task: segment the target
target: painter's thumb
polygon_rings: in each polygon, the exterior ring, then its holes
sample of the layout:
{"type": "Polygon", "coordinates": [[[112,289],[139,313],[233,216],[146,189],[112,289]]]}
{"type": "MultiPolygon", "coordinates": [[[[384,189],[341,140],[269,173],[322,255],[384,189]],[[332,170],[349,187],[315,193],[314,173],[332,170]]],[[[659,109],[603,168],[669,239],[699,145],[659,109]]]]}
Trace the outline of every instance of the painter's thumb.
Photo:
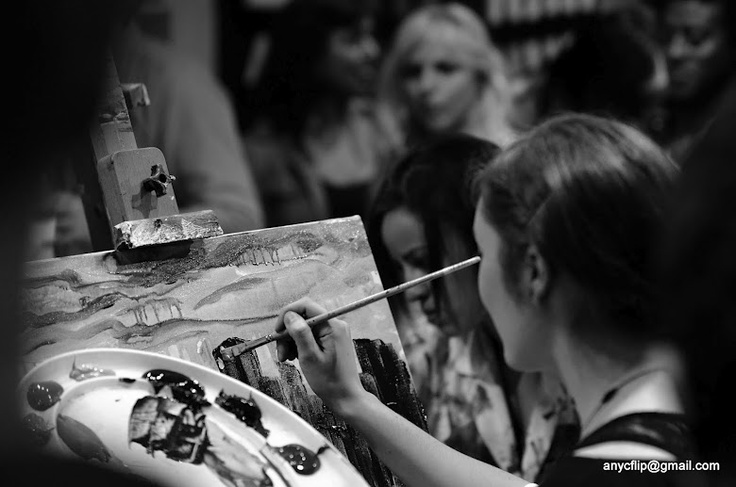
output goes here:
{"type": "Polygon", "coordinates": [[[287,311],[284,316],[284,323],[287,325],[293,325],[296,321],[300,320],[304,321],[300,315],[293,311],[287,311]]]}
{"type": "Polygon", "coordinates": [[[287,331],[296,344],[301,358],[305,358],[305,354],[316,354],[319,350],[315,339],[311,329],[300,315],[292,311],[286,311],[283,321],[287,331]]]}

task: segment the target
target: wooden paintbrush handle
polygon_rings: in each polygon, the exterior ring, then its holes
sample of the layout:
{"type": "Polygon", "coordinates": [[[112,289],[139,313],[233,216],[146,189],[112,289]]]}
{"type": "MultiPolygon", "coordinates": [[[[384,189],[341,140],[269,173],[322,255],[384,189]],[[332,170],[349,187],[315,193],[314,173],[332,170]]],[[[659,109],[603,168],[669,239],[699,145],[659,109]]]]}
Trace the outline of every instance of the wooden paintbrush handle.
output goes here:
{"type": "MultiPolygon", "coordinates": [[[[480,262],[480,257],[476,256],[459,263],[452,265],[413,280],[400,284],[389,289],[366,297],[331,311],[307,319],[306,323],[311,327],[317,324],[366,306],[375,302],[403,292],[410,288],[452,273],[480,262]]],[[[285,331],[266,335],[260,338],[230,347],[220,347],[221,356],[225,360],[231,360],[241,354],[280,339],[287,338],[289,333],[285,331]]]]}

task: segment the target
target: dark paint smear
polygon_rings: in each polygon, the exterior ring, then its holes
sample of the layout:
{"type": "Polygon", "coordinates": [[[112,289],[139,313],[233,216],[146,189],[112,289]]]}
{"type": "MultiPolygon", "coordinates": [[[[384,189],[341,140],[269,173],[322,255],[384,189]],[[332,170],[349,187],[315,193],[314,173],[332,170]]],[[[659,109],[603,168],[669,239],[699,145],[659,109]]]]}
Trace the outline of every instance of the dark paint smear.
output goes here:
{"type": "Polygon", "coordinates": [[[261,421],[262,413],[259,407],[251,398],[247,399],[234,395],[228,395],[221,391],[215,401],[216,404],[233,415],[243,423],[259,432],[262,436],[267,437],[270,431],[265,428],[261,421]]]}
{"type": "Polygon", "coordinates": [[[40,342],[31,346],[30,348],[25,351],[25,354],[29,354],[45,346],[49,346],[54,344],[57,343],[57,340],[53,340],[49,339],[40,342]]]}
{"type": "Polygon", "coordinates": [[[276,452],[283,457],[296,472],[303,475],[310,475],[319,470],[321,463],[316,453],[298,444],[291,444],[276,448],[276,452]]]}
{"type": "MultiPolygon", "coordinates": [[[[278,377],[263,376],[257,354],[249,355],[244,353],[237,362],[249,369],[241,375],[235,375],[228,371],[225,373],[242,381],[247,372],[250,384],[256,386],[259,390],[298,414],[315,427],[354,465],[371,486],[395,487],[401,484],[371,450],[366,440],[341,419],[337,418],[326,408],[318,397],[307,391],[304,379],[296,367],[288,363],[278,363],[278,377]]],[[[362,381],[369,376],[377,397],[391,397],[390,401],[397,401],[396,409],[413,423],[425,431],[427,430],[426,418],[417,397],[405,364],[391,344],[387,344],[380,340],[360,339],[353,341],[363,372],[361,376],[362,381]],[[387,374],[381,372],[387,367],[391,372],[387,374]]],[[[235,339],[226,345],[223,341],[223,346],[238,344],[239,340],[235,339]]]]}
{"type": "Polygon", "coordinates": [[[323,241],[319,237],[314,234],[307,232],[302,231],[298,233],[298,236],[295,242],[300,249],[306,254],[312,253],[323,245],[323,241]]]}
{"type": "Polygon", "coordinates": [[[32,446],[41,447],[48,443],[54,428],[49,424],[40,416],[34,413],[29,413],[22,419],[22,427],[27,434],[27,438],[32,446]]]}
{"type": "Polygon", "coordinates": [[[206,260],[202,266],[202,269],[224,267],[234,262],[244,253],[253,248],[257,248],[263,246],[262,240],[252,235],[245,235],[241,234],[233,238],[218,239],[216,247],[210,249],[207,253],[206,260]]]}
{"type": "Polygon", "coordinates": [[[196,381],[178,372],[162,369],[153,369],[145,373],[142,377],[150,382],[157,394],[164,386],[169,386],[173,394],[173,399],[189,405],[197,405],[199,406],[209,404],[205,397],[205,392],[202,386],[196,381]]]}
{"type": "Polygon", "coordinates": [[[39,288],[53,284],[57,281],[60,281],[68,283],[71,289],[75,289],[81,285],[82,281],[78,273],[70,269],[66,269],[52,276],[48,276],[35,278],[30,278],[25,280],[25,286],[31,289],[39,288]]]}
{"type": "Polygon", "coordinates": [[[260,277],[251,277],[247,278],[244,278],[234,283],[225,286],[215,291],[201,299],[194,307],[195,311],[203,306],[215,303],[222,299],[224,296],[233,293],[247,291],[269,282],[271,279],[260,277]]]}
{"type": "Polygon", "coordinates": [[[138,380],[137,379],[131,378],[119,378],[119,381],[123,383],[129,383],[127,384],[134,383],[138,380]]]}
{"type": "Polygon", "coordinates": [[[163,451],[169,459],[187,463],[198,464],[202,462],[208,443],[206,432],[205,416],[198,407],[189,407],[179,410],[180,403],[171,399],[158,396],[147,396],[138,400],[134,406],[129,419],[129,441],[145,446],[147,452],[153,455],[155,451],[163,451]]]}
{"type": "Polygon", "coordinates": [[[165,348],[174,343],[179,344],[186,340],[192,339],[201,336],[207,336],[208,332],[202,329],[200,324],[208,322],[189,320],[174,319],[161,322],[153,326],[145,326],[137,325],[114,335],[113,336],[121,346],[128,345],[135,345],[139,347],[144,343],[146,348],[165,348]],[[187,330],[186,327],[200,325],[200,329],[193,329],[187,330]]]}
{"type": "Polygon", "coordinates": [[[160,261],[145,262],[133,264],[121,265],[115,264],[111,266],[116,269],[114,273],[128,276],[127,283],[149,288],[161,283],[172,284],[183,278],[189,271],[201,269],[205,258],[205,251],[201,248],[195,248],[193,245],[186,257],[178,258],[173,258],[160,261]]]}
{"type": "Polygon", "coordinates": [[[58,435],[73,452],[85,460],[95,459],[105,463],[109,462],[112,456],[100,439],[90,428],[75,419],[59,414],[56,422],[58,435]]]}
{"type": "Polygon", "coordinates": [[[212,350],[212,355],[217,365],[219,370],[227,375],[243,382],[248,383],[243,366],[240,360],[223,360],[221,348],[228,348],[241,343],[245,343],[244,339],[237,337],[230,337],[225,340],[217,347],[212,350]]]}
{"type": "Polygon", "coordinates": [[[301,253],[305,256],[323,245],[322,239],[313,233],[302,230],[295,232],[272,231],[267,238],[256,237],[252,235],[239,234],[216,239],[217,245],[214,249],[208,250],[206,262],[200,267],[202,269],[223,267],[227,265],[247,262],[258,265],[267,263],[263,258],[259,259],[257,255],[252,253],[266,251],[273,261],[273,254],[277,254],[277,248],[291,244],[296,245],[301,253]]]}
{"type": "MultiPolygon", "coordinates": [[[[277,363],[278,376],[263,376],[257,354],[246,353],[240,356],[237,363],[248,369],[241,376],[226,372],[230,376],[246,382],[242,377],[249,375],[248,383],[296,413],[315,427],[354,465],[371,486],[395,487],[401,484],[378,458],[370,447],[365,439],[325,407],[319,398],[306,390],[304,379],[296,367],[288,363],[277,363]]],[[[417,397],[405,364],[391,344],[387,344],[380,340],[360,339],[353,341],[363,370],[360,380],[370,377],[373,390],[378,397],[389,396],[400,399],[401,403],[396,406],[406,418],[426,432],[426,418],[417,397]],[[397,376],[381,374],[381,371],[388,366],[397,376]],[[375,379],[378,374],[383,378],[379,381],[375,379]]],[[[236,338],[227,345],[238,344],[236,338]]]]}
{"type": "MultiPolygon", "coordinates": [[[[243,339],[239,337],[229,337],[222,342],[219,347],[212,351],[214,355],[215,351],[219,352],[219,348],[221,347],[228,348],[241,343],[245,343],[246,340],[243,339]]],[[[221,359],[221,354],[220,357],[221,359]]]]}
{"type": "Polygon", "coordinates": [[[23,317],[23,323],[32,328],[41,328],[59,323],[75,321],[80,321],[90,317],[99,311],[114,306],[117,301],[128,297],[123,294],[116,292],[104,295],[89,301],[79,311],[73,312],[57,311],[51,312],[41,315],[36,315],[30,312],[26,312],[23,317]]]}
{"type": "MultiPolygon", "coordinates": [[[[114,330],[119,321],[106,319],[83,327],[75,331],[70,330],[64,327],[47,327],[43,329],[35,330],[33,339],[27,345],[28,347],[23,354],[28,354],[43,347],[59,343],[76,341],[83,342],[89,341],[94,337],[108,330],[114,330]]],[[[120,324],[121,328],[124,325],[120,324]]]]}
{"type": "Polygon", "coordinates": [[[64,390],[62,386],[56,382],[52,381],[47,381],[43,382],[38,382],[30,384],[27,394],[27,401],[32,408],[38,411],[45,411],[51,407],[59,401],[64,390]]]}
{"type": "Polygon", "coordinates": [[[229,348],[239,344],[245,343],[247,341],[239,337],[229,337],[222,342],[216,347],[211,351],[213,358],[217,361],[223,361],[221,349],[224,348],[229,348]]]}

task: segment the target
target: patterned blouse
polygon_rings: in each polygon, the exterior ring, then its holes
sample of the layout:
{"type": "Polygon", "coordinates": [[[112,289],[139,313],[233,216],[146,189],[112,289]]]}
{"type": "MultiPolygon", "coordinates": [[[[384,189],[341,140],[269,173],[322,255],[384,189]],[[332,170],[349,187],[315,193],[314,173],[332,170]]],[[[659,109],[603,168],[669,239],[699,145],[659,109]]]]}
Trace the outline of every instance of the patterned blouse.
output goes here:
{"type": "Polygon", "coordinates": [[[518,377],[512,386],[503,371],[503,357],[487,333],[477,331],[464,338],[439,335],[425,326],[405,335],[413,337],[404,347],[419,396],[425,406],[429,432],[435,437],[463,453],[534,482],[541,482],[549,468],[562,455],[573,448],[579,437],[579,424],[573,403],[560,382],[537,373],[511,374],[518,377]]]}

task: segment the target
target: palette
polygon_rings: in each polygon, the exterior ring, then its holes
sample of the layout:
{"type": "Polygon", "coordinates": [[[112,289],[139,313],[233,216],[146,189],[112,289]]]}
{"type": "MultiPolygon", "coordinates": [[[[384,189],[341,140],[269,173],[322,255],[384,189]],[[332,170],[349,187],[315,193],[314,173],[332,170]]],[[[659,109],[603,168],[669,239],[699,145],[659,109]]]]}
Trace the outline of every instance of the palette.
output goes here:
{"type": "Polygon", "coordinates": [[[67,353],[48,359],[31,370],[21,381],[18,389],[26,431],[39,450],[64,457],[103,464],[113,469],[152,480],[164,486],[301,487],[329,485],[359,487],[368,485],[351,463],[320,433],[297,415],[266,395],[241,382],[202,366],[178,359],[144,351],[108,349],[90,349],[67,353]]]}

